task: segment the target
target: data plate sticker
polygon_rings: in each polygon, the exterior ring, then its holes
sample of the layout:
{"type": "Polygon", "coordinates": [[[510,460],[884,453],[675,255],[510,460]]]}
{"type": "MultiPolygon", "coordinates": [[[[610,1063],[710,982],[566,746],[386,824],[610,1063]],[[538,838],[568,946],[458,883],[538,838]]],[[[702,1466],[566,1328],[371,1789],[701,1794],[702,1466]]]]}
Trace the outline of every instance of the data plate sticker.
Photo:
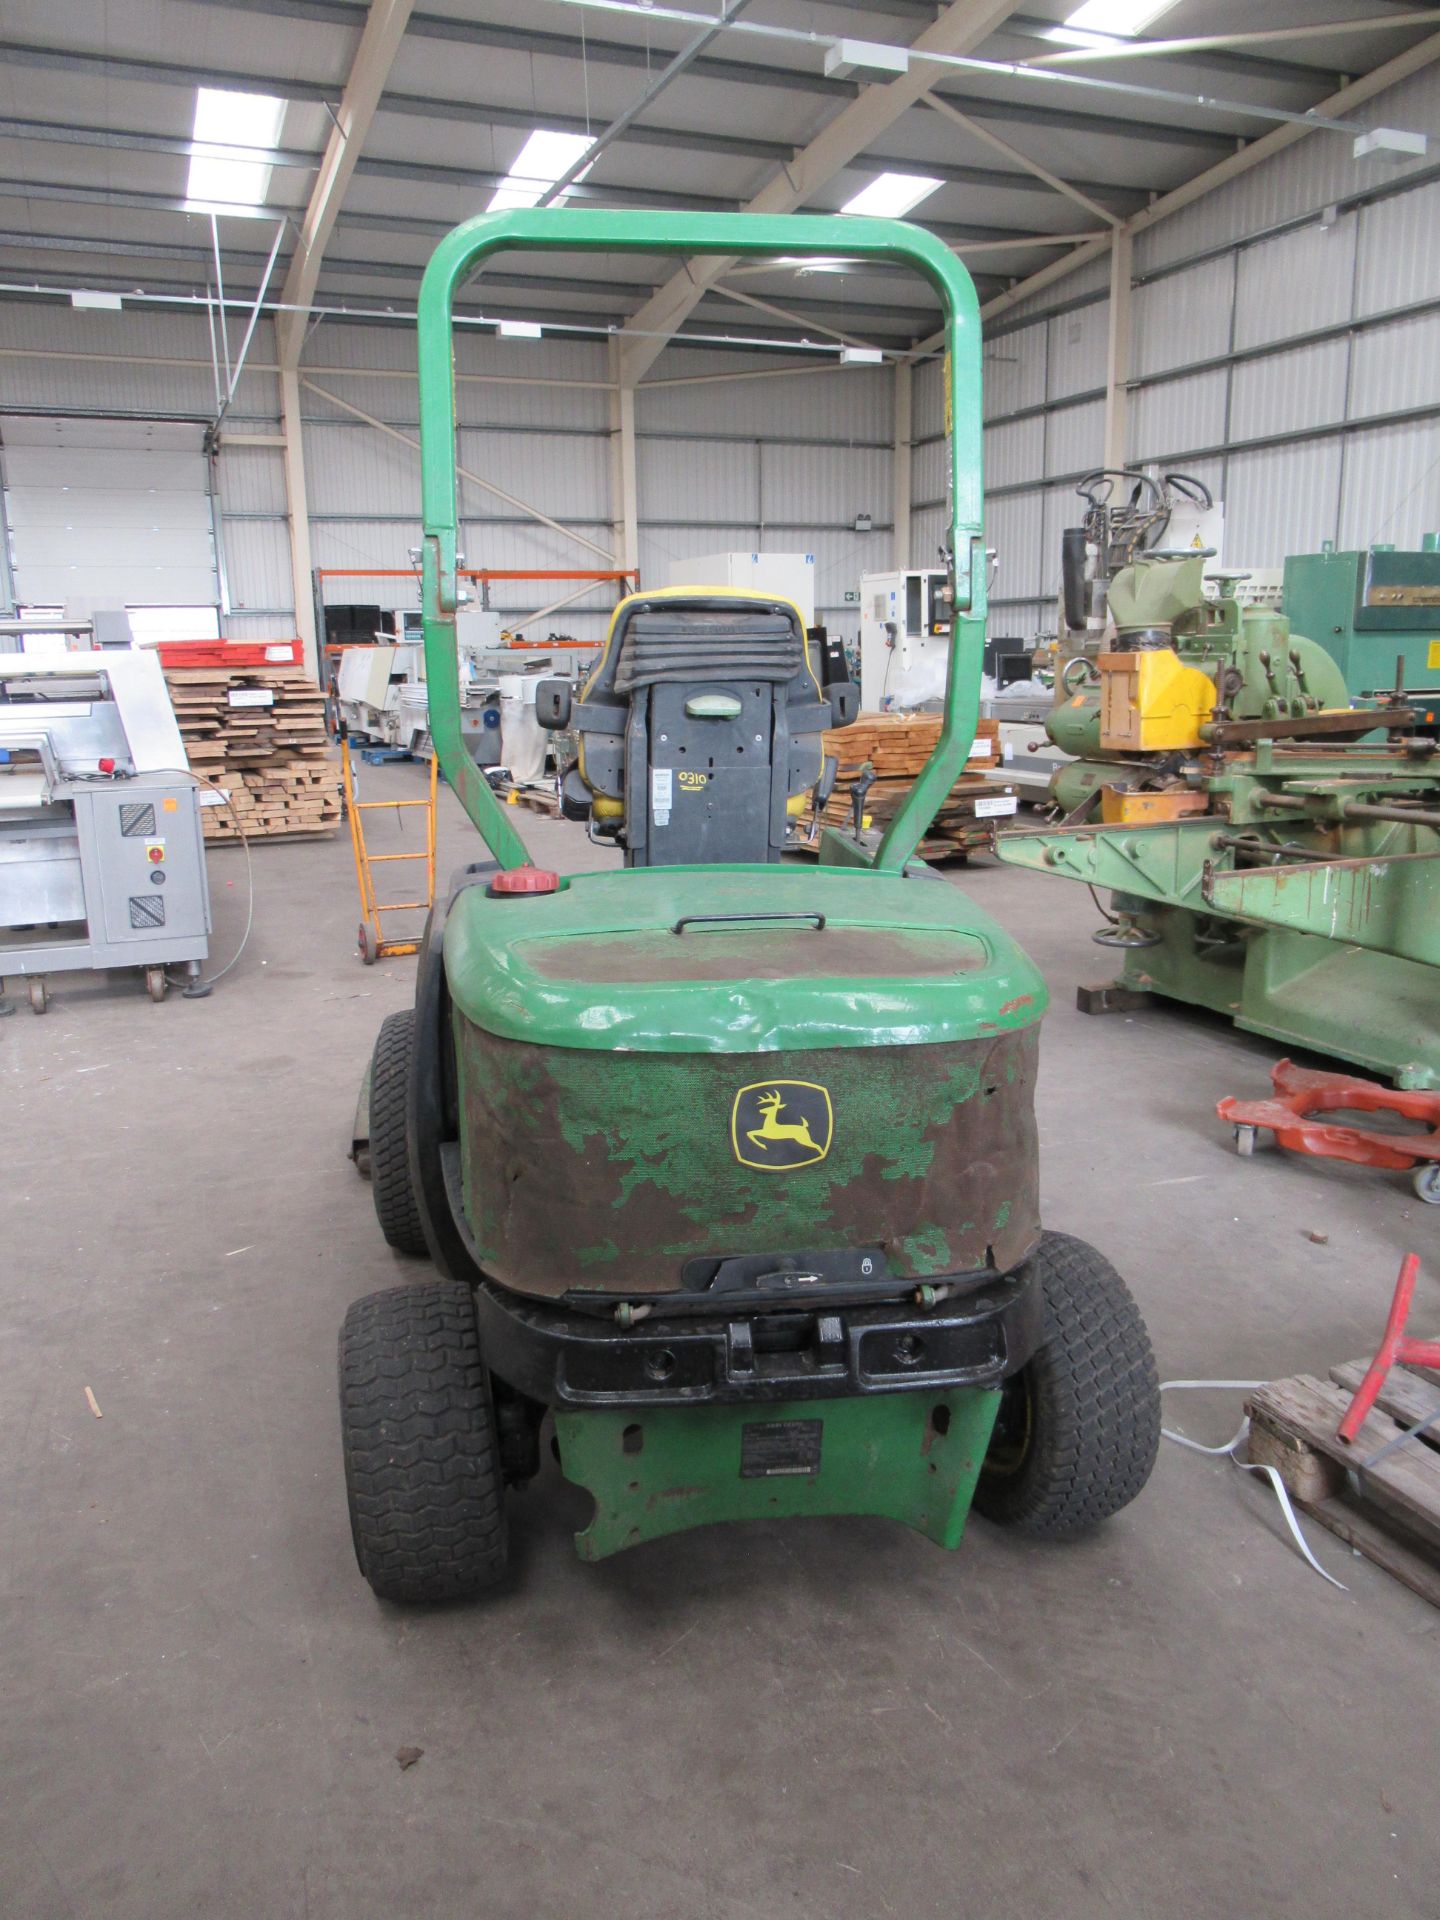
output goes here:
{"type": "Polygon", "coordinates": [[[655,824],[661,826],[668,824],[673,798],[673,770],[668,768],[654,768],[652,772],[652,812],[655,824]]]}
{"type": "Polygon", "coordinates": [[[764,1421],[742,1427],[740,1473],[743,1478],[818,1474],[821,1464],[823,1420],[764,1421]]]}
{"type": "Polygon", "coordinates": [[[974,809],[976,818],[1003,816],[1016,814],[1018,807],[1018,799],[1014,796],[979,797],[975,802],[974,809]]]}

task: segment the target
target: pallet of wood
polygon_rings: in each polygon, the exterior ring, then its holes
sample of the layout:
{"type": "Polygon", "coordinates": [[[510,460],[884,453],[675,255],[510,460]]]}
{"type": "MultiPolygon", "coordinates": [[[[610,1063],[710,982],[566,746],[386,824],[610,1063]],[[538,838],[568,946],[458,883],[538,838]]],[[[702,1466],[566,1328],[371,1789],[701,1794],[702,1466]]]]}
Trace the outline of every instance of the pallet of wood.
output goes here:
{"type": "Polygon", "coordinates": [[[1402,1434],[1440,1411],[1440,1386],[1422,1371],[1393,1367],[1353,1445],[1338,1440],[1336,1429],[1369,1365],[1356,1360],[1331,1368],[1328,1382],[1303,1374],[1256,1389],[1248,1403],[1250,1460],[1276,1468],[1295,1505],[1434,1605],[1440,1606],[1440,1422],[1377,1459],[1373,1458],[1402,1434]]]}
{"type": "MultiPolygon", "coordinates": [[[[942,727],[939,714],[862,714],[852,726],[824,735],[824,751],[839,761],[836,783],[822,816],[826,823],[847,828],[853,821],[852,791],[855,780],[867,764],[877,776],[865,795],[864,812],[874,827],[884,829],[894,817],[932,753],[942,727]]],[[[999,722],[981,718],[966,764],[918,851],[926,858],[963,857],[988,843],[994,819],[1013,815],[1019,803],[1015,786],[995,778],[999,745],[999,722]]]]}
{"type": "Polygon", "coordinates": [[[205,838],[215,841],[260,837],[334,833],[342,822],[338,763],[329,739],[322,692],[301,669],[282,665],[227,664],[167,668],[165,675],[191,769],[230,794],[230,805],[202,807],[205,838]]]}

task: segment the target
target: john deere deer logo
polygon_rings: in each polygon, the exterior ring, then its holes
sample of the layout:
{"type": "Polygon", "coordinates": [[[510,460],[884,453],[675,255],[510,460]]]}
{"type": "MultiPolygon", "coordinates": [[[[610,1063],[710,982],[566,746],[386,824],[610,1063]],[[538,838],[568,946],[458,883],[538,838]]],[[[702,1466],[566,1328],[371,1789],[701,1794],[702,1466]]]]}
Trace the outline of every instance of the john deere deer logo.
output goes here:
{"type": "Polygon", "coordinates": [[[818,1084],[776,1079],[752,1084],[737,1092],[732,1112],[732,1142],[737,1159],[747,1166],[774,1171],[792,1170],[823,1160],[830,1148],[834,1119],[828,1090],[818,1084]]]}

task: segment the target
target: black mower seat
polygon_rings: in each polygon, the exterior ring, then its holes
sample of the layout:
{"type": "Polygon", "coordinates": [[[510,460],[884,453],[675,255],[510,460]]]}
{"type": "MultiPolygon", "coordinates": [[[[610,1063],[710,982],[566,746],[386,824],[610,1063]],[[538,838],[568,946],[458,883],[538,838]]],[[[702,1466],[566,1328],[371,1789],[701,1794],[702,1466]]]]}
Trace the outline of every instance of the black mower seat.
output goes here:
{"type": "Polygon", "coordinates": [[[604,651],[583,685],[572,694],[567,682],[542,682],[536,708],[542,724],[571,727],[578,736],[577,758],[564,783],[570,808],[590,811],[597,830],[623,843],[631,866],[778,861],[785,841],[788,803],[814,786],[822,774],[822,734],[854,717],[854,689],[823,690],[799,610],[789,601],[757,593],[679,588],[628,597],[616,611],[604,651]]]}

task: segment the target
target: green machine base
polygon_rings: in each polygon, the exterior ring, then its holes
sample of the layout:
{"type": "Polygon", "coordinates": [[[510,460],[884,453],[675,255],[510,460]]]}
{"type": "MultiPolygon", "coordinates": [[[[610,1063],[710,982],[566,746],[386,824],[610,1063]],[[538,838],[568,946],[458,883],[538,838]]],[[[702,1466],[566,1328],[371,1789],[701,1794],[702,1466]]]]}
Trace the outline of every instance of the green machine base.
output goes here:
{"type": "MultiPolygon", "coordinates": [[[[1216,939],[1219,923],[1211,916],[1144,903],[1144,925],[1159,937],[1159,944],[1130,952],[1115,985],[1132,994],[1158,994],[1220,1013],[1242,1028],[1285,1044],[1344,1059],[1391,1080],[1400,1089],[1440,1088],[1440,1023],[1436,1010],[1436,967],[1295,931],[1228,925],[1229,939],[1216,939]]],[[[1117,895],[1117,905],[1139,908],[1141,902],[1117,895]]]]}
{"type": "Polygon", "coordinates": [[[958,1546],[998,1408],[998,1390],[968,1389],[936,1393],[910,1392],[760,1405],[557,1412],[555,1422],[563,1473],[595,1498],[596,1515],[575,1541],[582,1560],[597,1561],[643,1541],[712,1522],[811,1515],[868,1514],[896,1519],[949,1549],[958,1546]]]}

